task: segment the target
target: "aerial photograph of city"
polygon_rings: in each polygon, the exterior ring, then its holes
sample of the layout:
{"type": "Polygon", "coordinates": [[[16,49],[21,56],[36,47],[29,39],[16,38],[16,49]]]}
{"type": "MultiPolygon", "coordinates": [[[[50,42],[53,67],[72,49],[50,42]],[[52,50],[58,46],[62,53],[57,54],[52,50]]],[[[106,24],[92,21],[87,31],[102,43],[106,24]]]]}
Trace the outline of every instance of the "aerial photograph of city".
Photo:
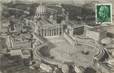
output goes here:
{"type": "Polygon", "coordinates": [[[114,6],[113,8],[114,1],[112,0],[0,0],[0,73],[114,73],[114,15],[113,10],[114,12],[114,6]]]}

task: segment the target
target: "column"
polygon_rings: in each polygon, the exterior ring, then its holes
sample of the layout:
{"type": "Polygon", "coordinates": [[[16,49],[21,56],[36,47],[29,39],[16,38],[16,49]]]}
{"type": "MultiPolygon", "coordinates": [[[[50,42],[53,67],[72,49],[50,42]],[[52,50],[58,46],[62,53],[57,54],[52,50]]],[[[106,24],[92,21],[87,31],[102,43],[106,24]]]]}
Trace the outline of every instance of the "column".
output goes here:
{"type": "Polygon", "coordinates": [[[58,27],[58,35],[60,35],[60,27],[58,27]]]}
{"type": "Polygon", "coordinates": [[[40,34],[42,37],[42,29],[40,29],[40,34]]]}
{"type": "Polygon", "coordinates": [[[42,37],[43,35],[43,27],[42,29],[42,37]]]}
{"type": "Polygon", "coordinates": [[[53,36],[53,28],[51,32],[52,36],[53,36]]]}
{"type": "Polygon", "coordinates": [[[48,36],[50,36],[50,32],[48,28],[48,36]]]}
{"type": "Polygon", "coordinates": [[[51,29],[49,31],[50,33],[50,37],[51,35],[51,29]]]}
{"type": "Polygon", "coordinates": [[[45,30],[45,37],[46,35],[46,28],[45,30]]]}
{"type": "Polygon", "coordinates": [[[61,25],[59,28],[59,35],[61,35],[61,25]]]}
{"type": "Polygon", "coordinates": [[[46,36],[48,36],[48,29],[46,29],[46,36]]]}
{"type": "Polygon", "coordinates": [[[50,36],[50,29],[48,29],[48,36],[50,36]]]}
{"type": "Polygon", "coordinates": [[[57,36],[58,34],[58,25],[57,27],[57,36]]]}
{"type": "Polygon", "coordinates": [[[55,36],[55,29],[53,29],[53,36],[55,36]]]}
{"type": "Polygon", "coordinates": [[[40,31],[40,35],[42,36],[42,28],[40,31]]]}
{"type": "Polygon", "coordinates": [[[45,27],[43,30],[43,36],[45,36],[45,27]]]}
{"type": "Polygon", "coordinates": [[[46,36],[48,36],[48,30],[46,28],[46,36]]]}
{"type": "Polygon", "coordinates": [[[51,35],[51,28],[49,31],[50,37],[51,35]]]}
{"type": "Polygon", "coordinates": [[[56,36],[56,27],[54,30],[54,36],[56,36]]]}
{"type": "Polygon", "coordinates": [[[54,28],[53,30],[53,37],[54,35],[54,28]]]}
{"type": "Polygon", "coordinates": [[[51,36],[53,36],[53,32],[52,34],[53,30],[51,28],[51,36]]]}
{"type": "Polygon", "coordinates": [[[47,31],[45,27],[45,36],[47,36],[47,31]]]}
{"type": "Polygon", "coordinates": [[[43,35],[43,27],[42,29],[42,37],[43,35]]]}
{"type": "Polygon", "coordinates": [[[40,29],[40,36],[42,36],[42,29],[40,29]]]}
{"type": "Polygon", "coordinates": [[[55,35],[57,35],[57,26],[55,29],[55,35]]]}
{"type": "Polygon", "coordinates": [[[40,28],[38,31],[39,33],[38,34],[40,35],[40,28]]]}
{"type": "Polygon", "coordinates": [[[63,24],[61,27],[61,34],[63,34],[63,24]]]}
{"type": "Polygon", "coordinates": [[[45,36],[45,28],[43,28],[43,36],[45,36]]]}
{"type": "Polygon", "coordinates": [[[48,36],[48,29],[46,29],[46,36],[48,36]]]}
{"type": "Polygon", "coordinates": [[[43,36],[45,36],[45,27],[43,30],[43,36]]]}

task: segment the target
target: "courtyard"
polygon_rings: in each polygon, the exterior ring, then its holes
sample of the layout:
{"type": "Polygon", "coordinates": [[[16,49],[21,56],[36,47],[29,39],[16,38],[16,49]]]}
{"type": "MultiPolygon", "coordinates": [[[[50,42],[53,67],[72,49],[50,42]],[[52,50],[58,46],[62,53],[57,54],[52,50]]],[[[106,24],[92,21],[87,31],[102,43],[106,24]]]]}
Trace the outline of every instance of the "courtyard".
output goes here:
{"type": "MultiPolygon", "coordinates": [[[[98,49],[94,48],[94,47],[82,44],[74,45],[74,46],[69,43],[63,36],[58,36],[56,37],[49,37],[48,36],[47,41],[54,45],[53,47],[49,48],[48,48],[48,52],[51,57],[53,57],[54,60],[58,60],[62,63],[74,63],[79,66],[82,66],[87,67],[92,65],[93,64],[93,60],[94,56],[98,53],[98,49]]],[[[48,47],[49,47],[53,45],[48,45],[48,47]]]]}

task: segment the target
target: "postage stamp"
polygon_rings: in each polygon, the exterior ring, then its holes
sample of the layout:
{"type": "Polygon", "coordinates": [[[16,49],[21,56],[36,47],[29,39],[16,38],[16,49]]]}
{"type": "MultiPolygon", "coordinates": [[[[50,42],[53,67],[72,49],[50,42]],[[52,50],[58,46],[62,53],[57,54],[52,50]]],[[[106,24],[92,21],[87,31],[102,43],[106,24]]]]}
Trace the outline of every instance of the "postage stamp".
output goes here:
{"type": "Polygon", "coordinates": [[[112,4],[110,3],[104,3],[100,4],[96,4],[95,7],[96,21],[97,24],[108,23],[108,24],[112,23],[112,4]]]}

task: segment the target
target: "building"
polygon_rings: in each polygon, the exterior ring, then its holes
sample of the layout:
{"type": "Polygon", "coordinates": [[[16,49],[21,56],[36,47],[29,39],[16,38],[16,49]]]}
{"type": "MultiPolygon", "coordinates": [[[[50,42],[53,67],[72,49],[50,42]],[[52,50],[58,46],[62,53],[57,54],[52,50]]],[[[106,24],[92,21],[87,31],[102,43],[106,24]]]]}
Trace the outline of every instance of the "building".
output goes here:
{"type": "Polygon", "coordinates": [[[32,40],[32,35],[30,34],[18,34],[20,35],[16,35],[12,36],[14,37],[10,36],[10,42],[11,48],[8,49],[31,49],[32,47],[32,42],[31,38],[32,40]]]}
{"type": "Polygon", "coordinates": [[[44,36],[57,36],[63,34],[65,26],[65,21],[66,17],[63,17],[66,15],[62,12],[64,12],[63,8],[59,7],[57,8],[61,11],[59,11],[55,13],[52,11],[51,13],[47,12],[47,9],[50,9],[48,8],[44,5],[40,4],[36,9],[35,16],[34,15],[35,19],[35,22],[36,20],[35,25],[35,31],[38,35],[46,37],[44,36]],[[48,15],[46,14],[49,13],[48,15]]]}
{"type": "Polygon", "coordinates": [[[61,35],[63,33],[64,29],[64,25],[59,24],[55,24],[55,25],[48,22],[49,21],[43,20],[41,21],[40,22],[41,26],[39,25],[40,26],[38,30],[39,35],[42,36],[54,36],[61,35]],[[44,25],[45,23],[46,25],[44,25]],[[47,23],[48,24],[46,24],[46,23],[47,23]]]}

